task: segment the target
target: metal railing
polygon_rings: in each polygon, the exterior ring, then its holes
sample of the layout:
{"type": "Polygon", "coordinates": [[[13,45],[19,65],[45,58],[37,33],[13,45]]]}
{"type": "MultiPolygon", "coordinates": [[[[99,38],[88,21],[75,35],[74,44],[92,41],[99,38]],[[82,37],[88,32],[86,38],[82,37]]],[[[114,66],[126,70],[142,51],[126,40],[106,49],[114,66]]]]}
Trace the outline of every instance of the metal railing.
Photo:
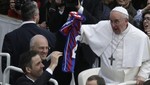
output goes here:
{"type": "MultiPolygon", "coordinates": [[[[23,73],[22,69],[18,67],[12,66],[6,66],[8,67],[4,70],[3,77],[2,85],[10,85],[9,82],[10,81],[5,81],[10,78],[6,75],[8,75],[10,70],[13,70],[18,72],[23,73]]],[[[49,81],[53,83],[55,84],[53,85],[58,85],[58,84],[57,80],[56,80],[52,78],[49,80],[49,81]]]]}
{"type": "MultiPolygon", "coordinates": [[[[10,54],[8,53],[0,53],[1,58],[2,57],[6,57],[6,67],[9,66],[10,66],[10,54]]],[[[7,73],[8,79],[7,78],[6,82],[9,82],[9,75],[10,71],[8,71],[8,75],[7,73]]],[[[2,68],[1,67],[1,69],[2,69],[2,68]]],[[[3,80],[3,79],[2,78],[2,80],[3,80]]]]}
{"type": "Polygon", "coordinates": [[[9,75],[10,74],[9,71],[12,70],[22,73],[23,73],[22,69],[19,68],[14,66],[7,66],[5,70],[4,69],[3,78],[2,85],[9,85],[9,81],[7,81],[9,78],[8,74],[9,75]]]}

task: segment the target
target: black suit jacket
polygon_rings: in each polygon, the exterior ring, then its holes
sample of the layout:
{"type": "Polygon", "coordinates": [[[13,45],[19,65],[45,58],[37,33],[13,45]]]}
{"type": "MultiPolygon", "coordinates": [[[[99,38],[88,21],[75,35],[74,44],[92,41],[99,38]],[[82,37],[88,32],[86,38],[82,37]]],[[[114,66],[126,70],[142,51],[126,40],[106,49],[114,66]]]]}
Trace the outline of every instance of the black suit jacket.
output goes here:
{"type": "MultiPolygon", "coordinates": [[[[11,65],[19,67],[18,66],[19,62],[19,58],[22,53],[27,51],[29,50],[29,46],[30,40],[34,35],[39,34],[44,35],[48,40],[49,46],[53,48],[55,45],[55,41],[56,41],[55,37],[52,33],[47,30],[42,29],[37,26],[36,24],[32,23],[27,23],[29,24],[25,24],[23,25],[19,28],[5,35],[2,49],[2,52],[6,52],[10,54],[11,58],[11,65]]],[[[2,58],[3,62],[2,60],[3,71],[5,69],[6,63],[5,58],[2,58]]],[[[11,78],[14,80],[14,79],[16,80],[15,78],[11,78]]]]}
{"type": "Polygon", "coordinates": [[[49,79],[52,78],[52,75],[46,71],[44,71],[42,75],[34,82],[29,79],[24,75],[17,80],[15,85],[53,85],[49,83],[49,79]]]}

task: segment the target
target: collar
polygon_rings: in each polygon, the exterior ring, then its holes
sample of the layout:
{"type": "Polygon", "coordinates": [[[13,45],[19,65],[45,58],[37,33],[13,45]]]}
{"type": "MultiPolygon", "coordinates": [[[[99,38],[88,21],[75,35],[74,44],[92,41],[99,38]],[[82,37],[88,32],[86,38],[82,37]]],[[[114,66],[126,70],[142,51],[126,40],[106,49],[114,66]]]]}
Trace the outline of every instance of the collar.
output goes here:
{"type": "Polygon", "coordinates": [[[122,35],[127,34],[127,32],[128,32],[130,28],[129,27],[129,23],[127,27],[121,34],[122,35]]]}
{"type": "Polygon", "coordinates": [[[25,24],[32,23],[33,23],[37,24],[33,21],[25,21],[19,26],[21,26],[25,24]]]}
{"type": "Polygon", "coordinates": [[[33,82],[35,82],[35,80],[31,79],[29,76],[25,75],[27,78],[33,82]]]}

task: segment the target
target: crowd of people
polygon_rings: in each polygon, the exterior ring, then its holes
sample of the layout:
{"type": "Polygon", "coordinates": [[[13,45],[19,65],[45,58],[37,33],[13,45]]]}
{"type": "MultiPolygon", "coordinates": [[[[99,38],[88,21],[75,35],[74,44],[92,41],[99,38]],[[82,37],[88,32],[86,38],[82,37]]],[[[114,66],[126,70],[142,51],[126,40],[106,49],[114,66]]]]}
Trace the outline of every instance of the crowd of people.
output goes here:
{"type": "MultiPolygon", "coordinates": [[[[58,81],[59,85],[70,85],[73,73],[74,75],[75,85],[78,85],[78,74],[82,71],[91,68],[96,67],[100,67],[101,69],[99,73],[100,78],[105,79],[99,82],[103,83],[107,84],[112,83],[115,85],[121,82],[132,80],[136,81],[137,85],[143,85],[145,81],[149,78],[150,70],[150,43],[149,39],[150,35],[150,0],[145,1],[141,7],[138,10],[132,0],[76,0],[75,4],[66,0],[9,0],[9,8],[6,14],[11,17],[22,20],[23,22],[20,27],[13,31],[5,35],[2,50],[2,52],[6,52],[10,54],[11,58],[11,65],[19,67],[23,70],[25,75],[19,79],[20,75],[12,70],[10,73],[10,83],[13,84],[17,83],[17,85],[32,85],[33,83],[36,85],[52,85],[47,83],[50,78],[54,78],[58,81]],[[85,16],[85,21],[81,23],[80,33],[77,45],[77,49],[75,52],[75,63],[74,72],[64,72],[62,69],[63,61],[65,52],[64,51],[67,42],[67,36],[64,36],[60,31],[61,27],[68,21],[69,13],[72,11],[74,11],[81,15],[85,16]],[[19,58],[21,62],[19,64],[19,58]],[[40,82],[36,80],[42,81],[40,82]],[[19,78],[17,82],[16,81],[19,78]]],[[[2,57],[2,70],[6,69],[6,59],[2,57]]],[[[98,77],[90,77],[89,81],[98,77]]],[[[87,85],[93,85],[88,83],[90,82],[87,82],[87,85]]]]}

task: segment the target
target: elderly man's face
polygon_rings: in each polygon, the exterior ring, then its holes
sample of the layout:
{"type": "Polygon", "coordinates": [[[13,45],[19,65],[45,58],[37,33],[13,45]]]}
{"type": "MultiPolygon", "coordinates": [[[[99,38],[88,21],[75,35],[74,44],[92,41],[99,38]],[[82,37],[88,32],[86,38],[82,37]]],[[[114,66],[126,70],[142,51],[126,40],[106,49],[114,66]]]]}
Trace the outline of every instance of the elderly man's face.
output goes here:
{"type": "Polygon", "coordinates": [[[31,49],[37,51],[39,54],[42,60],[45,60],[48,54],[49,48],[48,43],[46,39],[37,39],[39,40],[35,43],[33,48],[31,49]]]}
{"type": "Polygon", "coordinates": [[[110,16],[110,20],[113,32],[116,34],[121,34],[127,27],[128,21],[126,17],[125,19],[125,17],[122,13],[115,11],[111,11],[110,16]]]}

